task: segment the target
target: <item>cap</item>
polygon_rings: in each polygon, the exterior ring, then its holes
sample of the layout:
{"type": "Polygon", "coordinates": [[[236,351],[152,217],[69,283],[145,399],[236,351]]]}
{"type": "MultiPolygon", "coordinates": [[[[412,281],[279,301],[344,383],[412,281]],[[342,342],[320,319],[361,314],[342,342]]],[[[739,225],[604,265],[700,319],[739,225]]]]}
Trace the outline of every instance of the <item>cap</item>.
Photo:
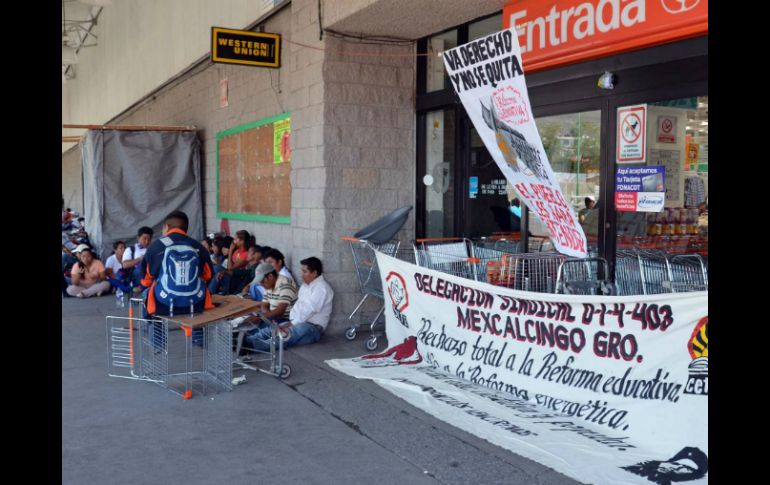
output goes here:
{"type": "Polygon", "coordinates": [[[84,250],[88,250],[92,249],[87,245],[85,244],[80,244],[71,252],[76,253],[78,253],[84,250]]]}
{"type": "Polygon", "coordinates": [[[275,271],[273,266],[271,264],[263,262],[258,265],[255,271],[254,281],[257,283],[261,283],[265,276],[271,272],[275,271]]]}

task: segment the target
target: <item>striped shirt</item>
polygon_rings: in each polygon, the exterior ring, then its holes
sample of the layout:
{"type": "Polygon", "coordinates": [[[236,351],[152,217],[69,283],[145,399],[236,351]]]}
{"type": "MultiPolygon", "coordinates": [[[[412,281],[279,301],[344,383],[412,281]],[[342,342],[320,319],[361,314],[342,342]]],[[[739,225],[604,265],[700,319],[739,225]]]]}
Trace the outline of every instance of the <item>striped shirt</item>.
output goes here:
{"type": "Polygon", "coordinates": [[[264,301],[268,302],[270,311],[275,309],[280,303],[288,303],[282,316],[284,320],[289,320],[290,311],[297,299],[297,287],[293,280],[284,276],[279,274],[274,286],[271,290],[266,290],[264,297],[264,301]]]}

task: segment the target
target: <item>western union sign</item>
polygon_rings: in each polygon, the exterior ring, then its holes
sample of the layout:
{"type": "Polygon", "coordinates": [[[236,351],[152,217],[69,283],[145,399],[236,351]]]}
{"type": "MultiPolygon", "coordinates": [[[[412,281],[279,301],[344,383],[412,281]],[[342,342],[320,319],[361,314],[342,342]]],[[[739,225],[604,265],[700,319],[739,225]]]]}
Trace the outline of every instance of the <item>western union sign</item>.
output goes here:
{"type": "Polygon", "coordinates": [[[280,68],[280,56],[281,38],[280,34],[264,33],[227,29],[219,27],[212,27],[212,41],[211,58],[212,62],[269,67],[280,68]]]}

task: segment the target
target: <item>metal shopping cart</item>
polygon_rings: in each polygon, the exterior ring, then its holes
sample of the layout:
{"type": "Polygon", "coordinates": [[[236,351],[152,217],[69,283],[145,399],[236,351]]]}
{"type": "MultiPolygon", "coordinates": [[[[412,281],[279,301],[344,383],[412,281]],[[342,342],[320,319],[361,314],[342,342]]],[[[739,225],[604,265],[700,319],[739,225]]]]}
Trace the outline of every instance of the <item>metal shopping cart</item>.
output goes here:
{"type": "Polygon", "coordinates": [[[257,371],[282,379],[288,378],[291,373],[291,366],[284,362],[284,342],[288,336],[282,331],[277,323],[266,317],[260,312],[255,312],[250,315],[271,328],[271,337],[270,348],[268,352],[244,345],[245,337],[249,331],[258,329],[259,325],[254,322],[254,318],[232,319],[232,334],[236,339],[234,359],[232,363],[233,368],[257,371]],[[267,369],[254,365],[261,362],[269,362],[267,369]],[[247,355],[240,355],[242,350],[248,351],[247,355]]]}
{"type": "Polygon", "coordinates": [[[479,259],[473,256],[472,244],[470,240],[463,238],[430,238],[416,240],[413,246],[415,262],[420,266],[467,279],[480,280],[479,259]]]}
{"type": "Polygon", "coordinates": [[[617,295],[617,289],[610,279],[608,262],[603,258],[597,257],[589,258],[570,258],[563,261],[558,268],[556,283],[556,293],[588,295],[617,295]]]}
{"type": "MultiPolygon", "coordinates": [[[[361,324],[354,321],[355,316],[369,296],[384,300],[382,285],[376,257],[376,250],[387,255],[394,256],[400,247],[400,243],[395,240],[380,244],[376,244],[353,237],[343,237],[342,240],[350,244],[357,277],[363,297],[348,318],[352,324],[347,330],[345,335],[348,340],[354,340],[361,324]]],[[[384,303],[369,324],[370,336],[365,342],[366,349],[372,351],[376,349],[378,340],[375,334],[375,325],[384,311],[384,303]]]]}

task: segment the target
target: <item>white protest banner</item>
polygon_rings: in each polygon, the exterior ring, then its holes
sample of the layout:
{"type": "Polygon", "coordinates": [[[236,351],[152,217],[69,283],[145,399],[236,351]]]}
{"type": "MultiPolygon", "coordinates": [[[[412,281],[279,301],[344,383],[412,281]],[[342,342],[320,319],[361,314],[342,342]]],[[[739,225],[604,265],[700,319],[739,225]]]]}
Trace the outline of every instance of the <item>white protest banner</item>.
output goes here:
{"type": "Polygon", "coordinates": [[[391,348],[378,355],[328,362],[334,367],[357,377],[371,379],[425,411],[492,442],[586,483],[706,482],[708,466],[708,315],[707,292],[621,297],[546,294],[517,291],[459,278],[377,254],[385,291],[386,329],[391,348]]]}
{"type": "Polygon", "coordinates": [[[565,199],[552,169],[534,121],[523,71],[518,36],[509,28],[444,52],[443,57],[449,77],[480,137],[505,177],[512,184],[523,201],[546,227],[557,250],[565,254],[578,257],[586,257],[586,238],[573,209],[565,199]]]}

